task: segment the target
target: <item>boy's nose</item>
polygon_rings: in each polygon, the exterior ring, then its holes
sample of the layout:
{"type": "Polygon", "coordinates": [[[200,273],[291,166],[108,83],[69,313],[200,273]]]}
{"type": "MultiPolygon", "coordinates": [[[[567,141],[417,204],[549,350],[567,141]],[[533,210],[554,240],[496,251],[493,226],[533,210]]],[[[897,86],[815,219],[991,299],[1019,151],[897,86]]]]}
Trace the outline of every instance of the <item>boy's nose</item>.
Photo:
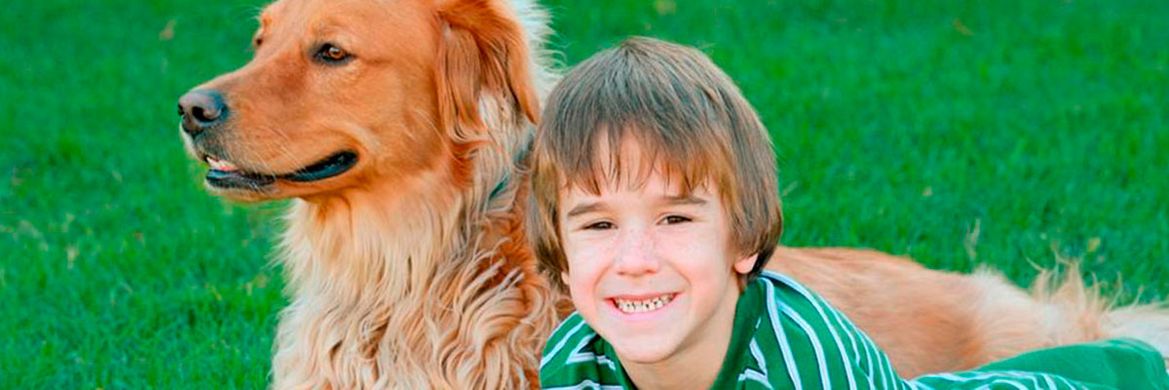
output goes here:
{"type": "Polygon", "coordinates": [[[630,230],[622,239],[619,245],[615,262],[616,271],[620,274],[630,276],[635,276],[657,272],[660,262],[654,253],[652,240],[642,231],[637,230],[630,230]]]}

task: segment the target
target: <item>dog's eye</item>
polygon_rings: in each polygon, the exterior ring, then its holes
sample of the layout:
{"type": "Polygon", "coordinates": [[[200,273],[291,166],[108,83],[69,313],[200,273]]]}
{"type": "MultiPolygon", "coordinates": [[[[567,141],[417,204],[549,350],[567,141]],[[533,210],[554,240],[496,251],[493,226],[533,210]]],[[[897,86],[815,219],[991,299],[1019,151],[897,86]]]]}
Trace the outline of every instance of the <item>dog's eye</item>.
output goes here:
{"type": "Polygon", "coordinates": [[[327,64],[341,64],[351,59],[351,55],[344,50],[332,44],[325,43],[320,48],[315,55],[318,60],[327,64]]]}

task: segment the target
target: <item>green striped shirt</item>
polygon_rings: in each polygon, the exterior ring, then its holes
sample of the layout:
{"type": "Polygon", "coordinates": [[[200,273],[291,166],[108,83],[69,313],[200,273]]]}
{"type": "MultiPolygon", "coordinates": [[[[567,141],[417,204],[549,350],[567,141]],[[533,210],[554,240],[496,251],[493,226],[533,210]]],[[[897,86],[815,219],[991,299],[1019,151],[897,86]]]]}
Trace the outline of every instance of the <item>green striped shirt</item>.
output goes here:
{"type": "MultiPolygon", "coordinates": [[[[788,277],[767,271],[749,284],[737,303],[732,337],[713,389],[977,389],[1099,389],[1120,388],[1122,383],[1110,378],[1138,378],[1138,388],[1169,389],[1169,377],[1159,354],[1140,342],[1122,343],[1119,353],[1128,360],[1112,358],[1117,354],[1096,354],[1105,357],[1091,364],[1098,370],[1073,377],[1051,374],[1060,370],[1035,369],[1015,370],[1008,364],[1001,364],[993,370],[930,375],[907,381],[897,375],[886,355],[842,313],[836,310],[820,297],[788,277]],[[1143,377],[1151,382],[1146,388],[1143,377]]],[[[544,349],[540,373],[543,389],[630,389],[635,388],[624,371],[614,349],[594,332],[578,313],[573,313],[555,330],[544,349]]],[[[1042,352],[1035,361],[1046,361],[1046,354],[1065,354],[1075,352],[1081,358],[1083,350],[1065,352],[1056,348],[1042,352]]],[[[1086,344],[1077,348],[1097,349],[1112,347],[1086,344]]],[[[1124,381],[1125,389],[1133,388],[1131,383],[1124,381]]]]}

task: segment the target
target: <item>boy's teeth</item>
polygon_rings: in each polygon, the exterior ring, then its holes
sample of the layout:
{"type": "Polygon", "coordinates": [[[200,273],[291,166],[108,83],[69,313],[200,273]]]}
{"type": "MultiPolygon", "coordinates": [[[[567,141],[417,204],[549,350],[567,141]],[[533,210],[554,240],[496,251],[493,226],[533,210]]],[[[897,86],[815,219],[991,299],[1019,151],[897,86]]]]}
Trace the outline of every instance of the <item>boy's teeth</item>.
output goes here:
{"type": "Polygon", "coordinates": [[[635,301],[616,298],[614,301],[619,310],[625,313],[640,313],[653,311],[659,309],[672,300],[673,296],[670,294],[666,294],[661,296],[646,300],[635,301]]]}

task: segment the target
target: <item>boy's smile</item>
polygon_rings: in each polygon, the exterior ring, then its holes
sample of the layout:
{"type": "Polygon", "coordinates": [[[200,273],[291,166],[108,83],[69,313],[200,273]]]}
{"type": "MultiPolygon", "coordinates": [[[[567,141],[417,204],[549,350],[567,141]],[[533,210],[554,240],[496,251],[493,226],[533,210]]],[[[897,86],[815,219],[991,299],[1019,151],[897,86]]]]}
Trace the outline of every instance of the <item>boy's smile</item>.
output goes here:
{"type": "Polygon", "coordinates": [[[676,294],[670,293],[653,296],[652,295],[647,298],[641,298],[634,296],[621,296],[612,298],[614,304],[622,313],[629,314],[654,312],[670,303],[676,294]]]}
{"type": "Polygon", "coordinates": [[[562,275],[577,309],[594,330],[613,345],[630,374],[636,376],[640,365],[652,370],[686,366],[696,361],[722,360],[729,342],[736,302],[740,294],[738,276],[751,270],[755,258],[734,253],[729,218],[720,195],[705,185],[684,194],[678,180],[671,180],[661,173],[665,167],[642,169],[640,148],[631,140],[623,143],[619,159],[624,170],[617,179],[603,180],[599,195],[573,186],[561,192],[561,231],[569,271],[562,275]]]}

